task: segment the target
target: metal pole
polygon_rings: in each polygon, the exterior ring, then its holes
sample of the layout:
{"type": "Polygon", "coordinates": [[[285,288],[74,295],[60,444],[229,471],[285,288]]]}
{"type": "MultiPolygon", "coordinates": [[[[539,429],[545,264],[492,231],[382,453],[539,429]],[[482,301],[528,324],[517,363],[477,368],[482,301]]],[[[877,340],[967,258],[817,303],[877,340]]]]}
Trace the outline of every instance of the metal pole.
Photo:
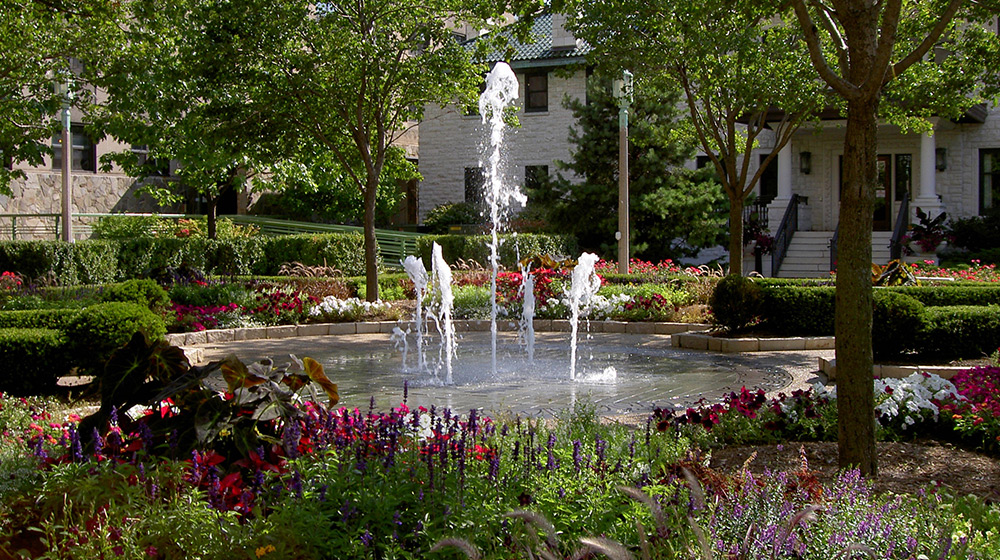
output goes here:
{"type": "Polygon", "coordinates": [[[632,94],[632,74],[626,69],[623,73],[622,90],[619,94],[619,138],[620,142],[619,159],[619,189],[618,212],[619,221],[617,238],[618,247],[619,274],[629,274],[629,252],[630,248],[629,223],[629,169],[628,146],[628,112],[632,94]]]}
{"type": "Polygon", "coordinates": [[[62,136],[62,216],[62,241],[73,242],[71,215],[72,203],[72,174],[71,170],[72,158],[71,116],[68,84],[67,91],[64,97],[62,116],[63,125],[62,136]]]}

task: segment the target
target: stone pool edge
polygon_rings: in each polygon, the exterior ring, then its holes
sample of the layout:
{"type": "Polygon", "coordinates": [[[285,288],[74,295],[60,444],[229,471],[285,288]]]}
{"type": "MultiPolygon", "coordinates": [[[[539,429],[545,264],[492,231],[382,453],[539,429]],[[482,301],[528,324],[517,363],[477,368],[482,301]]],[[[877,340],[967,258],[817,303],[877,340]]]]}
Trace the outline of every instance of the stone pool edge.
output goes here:
{"type": "MultiPolygon", "coordinates": [[[[413,327],[412,321],[381,321],[369,322],[325,323],[245,328],[214,329],[196,332],[165,334],[165,340],[170,344],[181,348],[192,363],[202,362],[200,345],[231,342],[278,339],[311,336],[370,334],[391,334],[396,327],[404,329],[413,327]]],[[[695,323],[601,321],[590,321],[586,331],[592,333],[665,335],[675,335],[692,331],[705,331],[712,325],[695,323]]],[[[571,332],[570,320],[535,319],[533,323],[534,330],[538,332],[571,332]]],[[[485,332],[490,330],[491,321],[487,320],[460,320],[453,322],[457,332],[485,332]]],[[[511,332],[518,330],[517,321],[497,320],[498,331],[511,332]]]]}

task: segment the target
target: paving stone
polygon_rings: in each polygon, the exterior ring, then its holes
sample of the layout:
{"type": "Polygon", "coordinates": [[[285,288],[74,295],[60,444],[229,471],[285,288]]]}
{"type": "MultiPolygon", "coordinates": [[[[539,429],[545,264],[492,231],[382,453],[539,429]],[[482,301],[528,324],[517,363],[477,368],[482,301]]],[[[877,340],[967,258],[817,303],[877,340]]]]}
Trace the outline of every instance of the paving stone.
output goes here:
{"type": "Polygon", "coordinates": [[[361,334],[372,334],[380,332],[380,328],[378,323],[364,322],[354,323],[356,329],[356,333],[361,334]]]}
{"type": "Polygon", "coordinates": [[[829,336],[824,337],[805,337],[805,349],[809,350],[818,349],[835,349],[835,337],[829,336]]]}
{"type": "Polygon", "coordinates": [[[627,328],[627,323],[620,321],[605,321],[600,323],[603,327],[603,332],[608,333],[625,333],[627,328]]]}
{"type": "Polygon", "coordinates": [[[626,333],[631,334],[655,334],[656,326],[654,323],[637,322],[629,322],[626,326],[626,333]]]}
{"type": "Polygon", "coordinates": [[[805,339],[798,337],[789,337],[785,338],[763,338],[759,339],[759,351],[777,351],[800,350],[805,349],[805,339]]]}
{"type": "Polygon", "coordinates": [[[230,342],[234,340],[234,336],[233,329],[219,329],[215,330],[205,331],[206,339],[206,343],[215,343],[230,342]]]}
{"type": "Polygon", "coordinates": [[[188,333],[185,340],[185,346],[192,346],[201,344],[205,344],[207,341],[207,337],[204,330],[200,332],[196,332],[188,333]]]}
{"type": "Polygon", "coordinates": [[[324,336],[329,334],[330,324],[326,323],[321,323],[319,324],[311,324],[299,325],[297,328],[297,336],[324,336]]]}
{"type": "Polygon", "coordinates": [[[357,323],[351,322],[345,323],[333,323],[329,325],[328,332],[330,335],[357,334],[357,323]]]}
{"type": "Polygon", "coordinates": [[[278,339],[295,337],[297,333],[297,325],[284,325],[278,326],[266,327],[266,339],[278,339]]]}
{"type": "Polygon", "coordinates": [[[763,341],[756,338],[719,339],[717,337],[713,337],[713,339],[717,339],[722,341],[721,351],[729,353],[756,352],[762,349],[760,346],[763,341]]]}

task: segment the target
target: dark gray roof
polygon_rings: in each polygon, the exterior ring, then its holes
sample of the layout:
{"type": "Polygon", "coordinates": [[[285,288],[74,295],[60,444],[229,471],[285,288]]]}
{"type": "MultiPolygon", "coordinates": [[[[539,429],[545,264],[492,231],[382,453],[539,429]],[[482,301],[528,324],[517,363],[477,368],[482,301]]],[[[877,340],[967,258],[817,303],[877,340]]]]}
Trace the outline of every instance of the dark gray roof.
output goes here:
{"type": "MultiPolygon", "coordinates": [[[[591,46],[584,41],[578,39],[575,48],[553,50],[552,45],[552,16],[548,12],[535,17],[530,33],[531,41],[523,43],[511,39],[510,46],[513,51],[513,55],[509,57],[503,57],[498,53],[493,53],[488,57],[488,61],[493,62],[504,60],[509,63],[515,68],[522,67],[553,66],[583,62],[585,55],[591,51],[591,46]]],[[[470,40],[470,44],[479,39],[470,40]]]]}

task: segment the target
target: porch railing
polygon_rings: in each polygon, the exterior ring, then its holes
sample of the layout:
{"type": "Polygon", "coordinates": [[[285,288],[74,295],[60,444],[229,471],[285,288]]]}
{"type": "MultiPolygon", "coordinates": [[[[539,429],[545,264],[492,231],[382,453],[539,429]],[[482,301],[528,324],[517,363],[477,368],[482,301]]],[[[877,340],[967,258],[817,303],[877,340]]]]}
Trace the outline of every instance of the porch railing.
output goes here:
{"type": "Polygon", "coordinates": [[[794,234],[797,230],[798,226],[798,206],[802,201],[801,197],[794,193],[784,213],[779,226],[773,237],[772,265],[771,272],[771,276],[777,276],[794,234]]]}
{"type": "Polygon", "coordinates": [[[837,254],[837,249],[839,233],[839,223],[830,242],[830,266],[829,268],[831,272],[836,272],[837,254]]]}
{"type": "Polygon", "coordinates": [[[890,252],[890,261],[902,258],[903,248],[903,238],[908,230],[909,222],[909,204],[910,200],[908,191],[902,197],[889,246],[890,252]]]}

